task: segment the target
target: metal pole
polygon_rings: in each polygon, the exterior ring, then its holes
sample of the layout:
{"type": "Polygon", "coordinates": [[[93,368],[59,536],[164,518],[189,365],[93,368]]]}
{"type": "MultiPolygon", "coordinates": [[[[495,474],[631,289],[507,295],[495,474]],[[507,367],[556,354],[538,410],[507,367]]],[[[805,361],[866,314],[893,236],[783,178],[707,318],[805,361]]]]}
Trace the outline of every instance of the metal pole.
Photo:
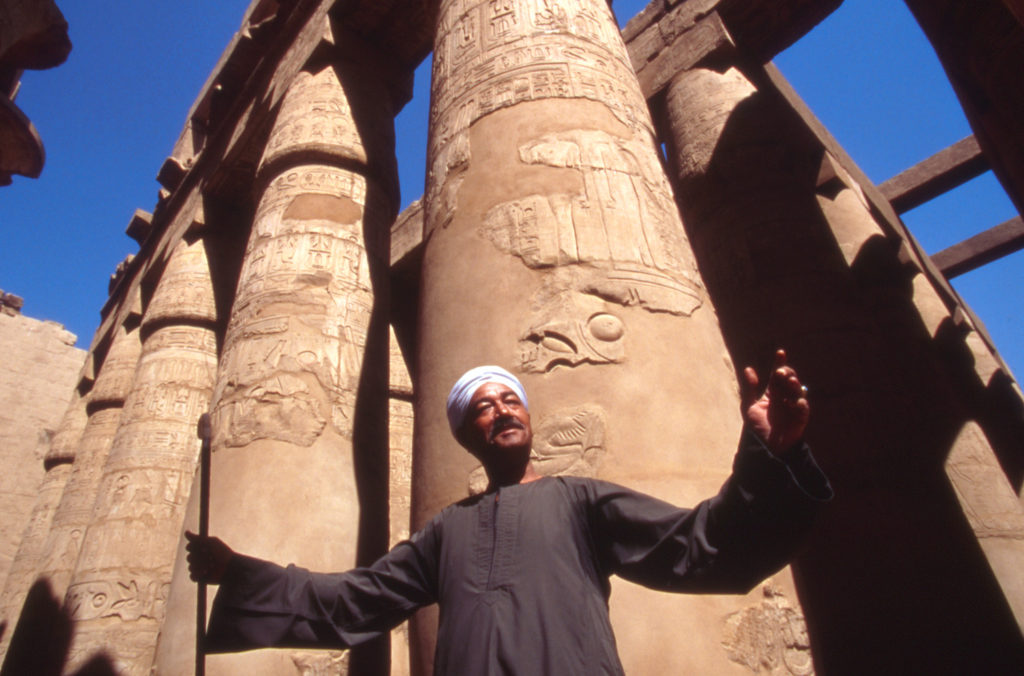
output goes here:
{"type": "MultiPolygon", "coordinates": [[[[209,413],[205,413],[200,416],[197,426],[197,434],[202,441],[199,466],[199,536],[203,539],[207,538],[209,533],[210,466],[211,446],[211,425],[209,413]]],[[[205,676],[205,655],[204,642],[206,625],[207,597],[207,583],[201,580],[197,584],[196,650],[195,659],[195,676],[205,676]]]]}

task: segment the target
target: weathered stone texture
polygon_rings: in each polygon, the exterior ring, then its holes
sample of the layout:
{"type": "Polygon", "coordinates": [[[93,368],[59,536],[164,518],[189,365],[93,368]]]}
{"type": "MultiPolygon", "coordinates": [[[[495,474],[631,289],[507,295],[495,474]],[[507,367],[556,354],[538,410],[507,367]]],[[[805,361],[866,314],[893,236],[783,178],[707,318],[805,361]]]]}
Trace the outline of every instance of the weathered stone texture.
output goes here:
{"type": "MultiPolygon", "coordinates": [[[[271,133],[260,170],[262,189],[247,248],[219,367],[213,407],[214,447],[211,498],[211,529],[245,551],[294,561],[319,569],[345,569],[385,551],[389,537],[384,525],[387,508],[387,299],[388,228],[395,215],[393,128],[380,122],[392,117],[385,84],[360,66],[348,61],[299,74],[289,87],[271,133]]],[[[324,655],[277,651],[220,659],[211,663],[211,673],[299,673],[319,665],[324,655]]]]}
{"type": "Polygon", "coordinates": [[[54,516],[41,559],[37,576],[47,578],[55,595],[62,600],[75,569],[86,530],[90,524],[102,470],[121,418],[122,406],[131,388],[141,348],[138,327],[129,330],[122,327],[111,339],[111,343],[88,398],[87,409],[89,416],[75,453],[72,469],[54,516]]]}
{"type": "Polygon", "coordinates": [[[99,480],[96,503],[64,605],[76,623],[66,670],[73,673],[95,654],[105,652],[123,675],[150,673],[156,641],[164,615],[173,564],[198,457],[199,442],[195,433],[197,419],[208,409],[216,368],[215,305],[203,240],[181,241],[172,253],[144,317],[141,330],[144,338],[132,388],[126,399],[121,420],[99,480]]]}
{"type": "Polygon", "coordinates": [[[44,456],[48,452],[51,439],[68,405],[68,398],[84,360],[85,351],[74,347],[75,336],[56,323],[40,321],[25,316],[0,313],[0,351],[3,355],[4,378],[0,380],[0,581],[5,578],[36,499],[37,491],[44,474],[44,456]]]}

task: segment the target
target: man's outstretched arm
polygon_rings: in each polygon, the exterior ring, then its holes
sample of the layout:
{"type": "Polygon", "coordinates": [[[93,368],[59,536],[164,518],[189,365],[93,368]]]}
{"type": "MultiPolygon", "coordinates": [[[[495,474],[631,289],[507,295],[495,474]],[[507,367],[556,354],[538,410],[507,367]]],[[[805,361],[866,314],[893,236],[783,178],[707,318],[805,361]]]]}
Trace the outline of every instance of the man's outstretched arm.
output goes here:
{"type": "Polygon", "coordinates": [[[436,540],[433,530],[429,527],[394,548],[370,567],[353,569],[344,573],[317,573],[292,565],[285,567],[236,553],[217,538],[186,534],[190,575],[193,580],[219,584],[207,632],[207,652],[233,652],[266,647],[301,647],[340,648],[353,646],[391,629],[417,609],[436,601],[436,540]]]}

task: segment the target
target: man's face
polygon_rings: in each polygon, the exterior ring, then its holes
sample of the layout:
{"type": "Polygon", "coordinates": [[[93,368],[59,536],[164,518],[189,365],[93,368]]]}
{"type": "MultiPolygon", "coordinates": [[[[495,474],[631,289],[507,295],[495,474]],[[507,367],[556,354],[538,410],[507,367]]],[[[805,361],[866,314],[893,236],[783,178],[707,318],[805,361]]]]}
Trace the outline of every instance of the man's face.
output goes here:
{"type": "Polygon", "coordinates": [[[506,462],[513,460],[516,451],[525,451],[527,460],[532,441],[532,431],[529,413],[520,398],[512,388],[499,383],[485,383],[478,388],[471,398],[465,420],[460,430],[459,439],[486,466],[491,461],[506,462]]]}

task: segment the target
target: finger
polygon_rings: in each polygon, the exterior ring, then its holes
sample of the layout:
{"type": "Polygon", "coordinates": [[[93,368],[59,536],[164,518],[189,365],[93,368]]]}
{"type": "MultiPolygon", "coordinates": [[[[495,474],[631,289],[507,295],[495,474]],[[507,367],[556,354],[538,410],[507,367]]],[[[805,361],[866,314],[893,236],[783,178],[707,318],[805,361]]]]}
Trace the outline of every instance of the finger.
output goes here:
{"type": "Polygon", "coordinates": [[[759,395],[758,391],[760,383],[755,369],[747,365],[743,370],[741,382],[741,399],[743,408],[748,408],[758,399],[759,395]]]}
{"type": "Polygon", "coordinates": [[[777,369],[786,365],[787,360],[787,356],[785,350],[781,348],[778,348],[775,353],[774,360],[774,364],[773,368],[777,369]]]}

